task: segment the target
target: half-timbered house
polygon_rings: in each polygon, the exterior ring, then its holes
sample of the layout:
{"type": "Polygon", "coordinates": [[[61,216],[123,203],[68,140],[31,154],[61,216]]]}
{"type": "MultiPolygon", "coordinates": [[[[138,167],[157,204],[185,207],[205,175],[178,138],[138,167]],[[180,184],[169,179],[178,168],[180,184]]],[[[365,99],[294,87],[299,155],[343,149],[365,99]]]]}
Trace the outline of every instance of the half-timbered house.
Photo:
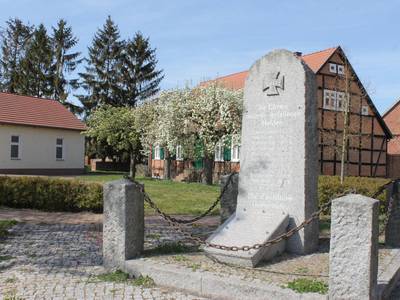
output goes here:
{"type": "MultiPolygon", "coordinates": [[[[313,53],[303,55],[299,52],[295,52],[310,68],[316,76],[318,104],[319,152],[319,170],[322,175],[340,175],[343,164],[343,174],[350,176],[387,177],[387,154],[388,140],[392,138],[392,135],[351,65],[341,47],[335,47],[313,53]]],[[[239,145],[233,145],[230,149],[224,149],[216,148],[215,163],[215,177],[239,169],[239,145]]],[[[244,71],[200,83],[206,85],[216,81],[224,87],[232,89],[243,89],[249,71],[244,71]]],[[[163,177],[164,171],[163,157],[154,153],[152,165],[152,175],[163,177]]],[[[185,164],[174,161],[173,165],[173,176],[177,176],[181,179],[189,175],[189,170],[184,176],[185,164]]]]}

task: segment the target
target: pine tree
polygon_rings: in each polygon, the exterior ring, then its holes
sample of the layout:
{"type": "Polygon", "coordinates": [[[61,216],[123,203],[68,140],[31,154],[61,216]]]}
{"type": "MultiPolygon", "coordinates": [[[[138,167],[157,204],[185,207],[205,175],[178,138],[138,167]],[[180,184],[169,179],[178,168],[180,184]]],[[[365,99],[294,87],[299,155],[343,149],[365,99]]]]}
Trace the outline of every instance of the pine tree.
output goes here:
{"type": "Polygon", "coordinates": [[[2,75],[1,78],[1,87],[3,91],[14,93],[20,93],[21,91],[22,72],[21,67],[21,61],[24,59],[26,50],[33,28],[34,27],[26,25],[20,20],[16,18],[14,19],[9,19],[6,23],[6,28],[2,35],[1,51],[2,53],[0,60],[1,70],[2,75]]]}
{"type": "Polygon", "coordinates": [[[157,61],[155,52],[156,50],[151,48],[149,38],[143,37],[142,33],[137,32],[133,40],[127,41],[125,44],[122,58],[121,75],[121,82],[123,89],[123,103],[127,106],[136,106],[140,102],[156,94],[160,90],[159,85],[164,76],[162,75],[163,71],[161,70],[156,70],[158,61],[157,61]]]}
{"type": "Polygon", "coordinates": [[[22,93],[26,95],[41,97],[51,97],[52,95],[53,74],[52,65],[52,51],[51,40],[47,33],[47,31],[43,24],[40,24],[38,28],[34,32],[27,48],[26,55],[21,64],[22,68],[22,93]]]}
{"type": "Polygon", "coordinates": [[[51,37],[53,53],[53,73],[54,71],[52,98],[66,104],[66,99],[68,95],[68,90],[77,88],[77,79],[67,79],[65,75],[73,72],[82,60],[79,57],[81,52],[74,52],[70,53],[70,50],[77,44],[78,40],[72,33],[72,28],[68,26],[65,20],[61,19],[58,23],[56,28],[52,28],[53,32],[51,37]]]}
{"type": "Polygon", "coordinates": [[[119,72],[121,60],[121,52],[123,43],[120,40],[119,29],[109,15],[103,28],[98,30],[94,37],[91,47],[88,48],[89,52],[89,56],[87,60],[86,73],[79,73],[82,82],[81,86],[86,90],[87,95],[79,95],[78,97],[85,109],[87,116],[92,109],[98,106],[106,104],[117,106],[121,106],[121,89],[119,81],[119,72]]]}

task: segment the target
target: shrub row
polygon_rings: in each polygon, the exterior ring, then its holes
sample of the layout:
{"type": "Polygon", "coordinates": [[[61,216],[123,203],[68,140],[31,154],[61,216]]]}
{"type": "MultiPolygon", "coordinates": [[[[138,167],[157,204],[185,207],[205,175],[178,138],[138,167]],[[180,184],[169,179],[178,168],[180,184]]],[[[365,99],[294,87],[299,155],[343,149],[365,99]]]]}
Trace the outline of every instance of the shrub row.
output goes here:
{"type": "MultiPolygon", "coordinates": [[[[86,183],[75,180],[61,179],[56,179],[41,177],[12,177],[0,176],[0,205],[15,208],[30,208],[48,211],[72,211],[70,212],[85,211],[102,212],[103,204],[102,185],[98,183],[86,183]]],[[[318,187],[318,194],[320,206],[325,204],[328,200],[337,195],[350,189],[355,189],[356,192],[367,196],[372,196],[381,186],[389,181],[388,179],[359,177],[346,177],[343,185],[340,184],[340,178],[336,176],[319,176],[318,187]]],[[[385,199],[384,193],[377,198],[384,203],[385,199]]],[[[382,213],[384,209],[384,205],[382,205],[382,213]]]]}
{"type": "MultiPolygon", "coordinates": [[[[379,178],[357,177],[345,177],[343,185],[340,184],[340,176],[319,176],[318,183],[318,189],[319,205],[322,206],[334,196],[342,193],[352,189],[357,193],[367,196],[371,196],[375,194],[379,189],[383,185],[390,181],[389,179],[379,178]]],[[[381,202],[381,204],[385,204],[386,198],[386,191],[377,197],[381,202]]],[[[385,209],[385,205],[381,205],[381,213],[383,213],[385,209]]]]}
{"type": "Polygon", "coordinates": [[[102,186],[97,183],[84,183],[76,180],[47,178],[43,177],[14,177],[0,176],[0,205],[15,208],[29,208],[50,211],[67,211],[74,212],[83,211],[102,212],[103,203],[102,192],[102,186]]]}

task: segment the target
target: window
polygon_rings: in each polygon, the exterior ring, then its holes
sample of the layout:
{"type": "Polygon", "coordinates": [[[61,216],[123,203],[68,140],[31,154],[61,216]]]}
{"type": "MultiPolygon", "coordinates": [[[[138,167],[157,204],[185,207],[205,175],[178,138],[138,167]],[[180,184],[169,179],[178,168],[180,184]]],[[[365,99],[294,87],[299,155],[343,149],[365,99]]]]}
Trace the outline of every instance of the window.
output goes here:
{"type": "Polygon", "coordinates": [[[336,92],[336,110],[341,111],[345,110],[344,109],[345,93],[341,92],[336,92]]]}
{"type": "Polygon", "coordinates": [[[180,145],[179,144],[176,148],[176,160],[183,160],[182,146],[180,145]]]}
{"type": "Polygon", "coordinates": [[[368,115],[369,113],[369,111],[368,106],[363,105],[361,109],[361,115],[368,115]]]}
{"type": "Polygon", "coordinates": [[[239,162],[240,160],[239,155],[240,157],[240,146],[236,139],[233,138],[232,140],[231,155],[231,161],[234,162],[239,162]]]}
{"type": "Polygon", "coordinates": [[[155,146],[154,153],[154,159],[156,160],[160,160],[161,158],[161,150],[160,146],[156,145],[158,146],[155,146]]]}
{"type": "Polygon", "coordinates": [[[344,66],[342,65],[337,65],[337,73],[340,75],[344,75],[344,66]]]}
{"type": "Polygon", "coordinates": [[[223,162],[224,160],[224,146],[222,142],[220,142],[216,145],[215,150],[215,161],[219,162],[223,162]]]}
{"type": "Polygon", "coordinates": [[[16,135],[12,135],[11,137],[10,152],[10,157],[12,160],[16,160],[20,159],[20,136],[16,135]]]}
{"type": "Polygon", "coordinates": [[[337,73],[337,65],[333,63],[330,63],[329,66],[329,71],[332,73],[337,73]]]}
{"type": "Polygon", "coordinates": [[[63,142],[63,138],[57,138],[56,141],[56,160],[64,160],[63,142]]]}
{"type": "Polygon", "coordinates": [[[333,110],[342,111],[344,110],[345,102],[345,93],[341,92],[338,92],[330,90],[324,90],[324,98],[323,105],[324,109],[328,109],[333,110]]]}

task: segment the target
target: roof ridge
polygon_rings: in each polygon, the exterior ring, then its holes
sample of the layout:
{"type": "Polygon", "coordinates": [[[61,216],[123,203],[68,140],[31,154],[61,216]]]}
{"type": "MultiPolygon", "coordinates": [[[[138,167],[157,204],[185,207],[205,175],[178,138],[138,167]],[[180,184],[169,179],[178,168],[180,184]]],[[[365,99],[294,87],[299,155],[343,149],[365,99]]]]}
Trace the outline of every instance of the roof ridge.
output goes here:
{"type": "Polygon", "coordinates": [[[44,100],[53,101],[61,104],[60,101],[59,101],[55,99],[47,98],[43,98],[35,96],[27,95],[17,94],[19,93],[2,92],[0,90],[0,94],[5,94],[15,96],[26,97],[31,98],[37,100],[44,100]]]}
{"type": "Polygon", "coordinates": [[[312,55],[323,52],[330,50],[336,49],[335,50],[339,48],[339,46],[337,46],[335,47],[325,48],[327,49],[317,51],[302,55],[301,57],[312,55]]]}

